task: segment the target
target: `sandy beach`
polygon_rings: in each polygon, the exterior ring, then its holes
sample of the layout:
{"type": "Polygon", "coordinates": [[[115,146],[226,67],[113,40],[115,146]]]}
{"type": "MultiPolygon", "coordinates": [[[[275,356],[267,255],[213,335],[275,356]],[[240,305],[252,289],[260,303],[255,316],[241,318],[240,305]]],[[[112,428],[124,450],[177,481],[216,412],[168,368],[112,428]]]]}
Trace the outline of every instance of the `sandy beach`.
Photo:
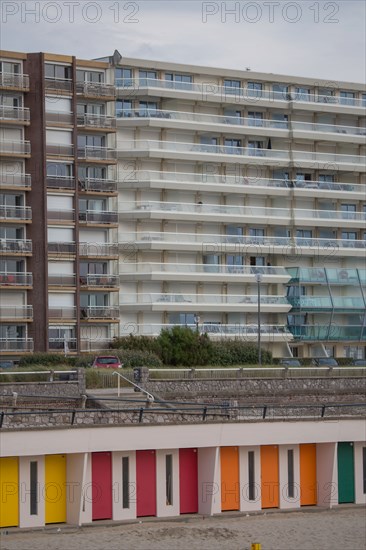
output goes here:
{"type": "Polygon", "coordinates": [[[81,549],[96,550],[207,550],[243,550],[250,549],[253,542],[260,542],[263,550],[366,550],[366,508],[350,507],[334,510],[321,511],[311,510],[285,513],[275,512],[251,516],[242,515],[205,518],[201,516],[189,516],[183,520],[161,521],[142,520],[141,523],[113,525],[100,524],[78,529],[70,526],[53,526],[42,531],[24,532],[15,531],[3,532],[0,541],[0,550],[77,550],[81,549]]]}

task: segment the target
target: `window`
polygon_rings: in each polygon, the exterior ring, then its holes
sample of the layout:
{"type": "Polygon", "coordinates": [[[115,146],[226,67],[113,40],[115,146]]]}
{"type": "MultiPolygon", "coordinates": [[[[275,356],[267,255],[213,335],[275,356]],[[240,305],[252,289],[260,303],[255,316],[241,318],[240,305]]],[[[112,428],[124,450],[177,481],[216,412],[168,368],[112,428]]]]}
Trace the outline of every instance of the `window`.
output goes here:
{"type": "Polygon", "coordinates": [[[250,262],[249,262],[251,266],[258,266],[262,267],[265,266],[265,257],[261,256],[251,256],[250,258],[250,262]]]}
{"type": "Polygon", "coordinates": [[[173,456],[170,454],[165,456],[166,476],[166,506],[173,505],[173,489],[172,485],[173,471],[173,456]]]}
{"type": "Polygon", "coordinates": [[[225,109],[224,113],[225,119],[225,123],[228,124],[240,124],[241,122],[241,111],[237,110],[229,109],[225,109]]]}
{"type": "Polygon", "coordinates": [[[290,448],[287,452],[288,477],[288,497],[290,498],[294,498],[295,494],[294,472],[294,451],[290,448]]]}
{"type": "Polygon", "coordinates": [[[251,236],[260,237],[264,237],[265,233],[264,229],[262,228],[249,228],[249,235],[251,236]]]}
{"type": "Polygon", "coordinates": [[[318,102],[323,103],[335,103],[335,99],[334,95],[335,95],[334,89],[330,88],[319,88],[318,97],[318,102]]]}
{"type": "Polygon", "coordinates": [[[355,93],[351,92],[341,91],[340,94],[340,104],[347,105],[355,105],[355,93]]]}
{"type": "Polygon", "coordinates": [[[133,76],[132,69],[126,68],[116,68],[115,73],[115,85],[118,87],[129,87],[133,85],[133,76]]]}
{"type": "Polygon", "coordinates": [[[332,187],[330,184],[334,183],[335,179],[335,176],[332,174],[319,174],[318,180],[320,184],[319,187],[319,188],[328,189],[332,189],[332,187]]]}
{"type": "Polygon", "coordinates": [[[280,128],[287,129],[288,127],[288,116],[287,114],[277,113],[273,113],[272,118],[274,122],[273,126],[276,128],[280,128]]]}
{"type": "Polygon", "coordinates": [[[212,153],[216,151],[216,147],[218,144],[219,140],[217,137],[201,136],[200,137],[200,145],[201,143],[200,151],[212,153]]]}
{"type": "Polygon", "coordinates": [[[122,505],[123,509],[129,509],[130,507],[129,481],[129,457],[122,457],[122,505]]]}
{"type": "Polygon", "coordinates": [[[25,328],[24,326],[14,325],[7,325],[1,324],[0,327],[0,339],[8,340],[12,340],[21,339],[25,337],[25,328]]]}
{"type": "Polygon", "coordinates": [[[38,515],[38,463],[35,461],[31,461],[30,464],[30,515],[38,515]]]}
{"type": "Polygon", "coordinates": [[[205,255],[203,257],[204,271],[207,272],[219,272],[220,268],[220,256],[218,255],[205,255]]]}
{"type": "Polygon", "coordinates": [[[278,180],[280,180],[284,182],[288,182],[290,180],[290,176],[289,172],[287,172],[280,170],[274,170],[272,175],[273,179],[278,180]]]}
{"type": "Polygon", "coordinates": [[[341,239],[344,240],[356,240],[357,238],[357,233],[352,231],[342,231],[341,235],[341,239]]]}
{"type": "Polygon", "coordinates": [[[263,148],[264,143],[261,141],[248,141],[248,155],[253,156],[264,156],[264,150],[263,152],[264,146],[263,148]]]}
{"type": "Polygon", "coordinates": [[[170,313],[168,317],[169,324],[187,326],[195,326],[194,315],[193,313],[170,313]]]}
{"type": "Polygon", "coordinates": [[[272,85],[272,90],[274,93],[274,99],[287,100],[291,99],[291,98],[288,92],[289,88],[287,85],[283,84],[276,83],[272,85]]]}
{"type": "Polygon", "coordinates": [[[226,235],[235,236],[235,237],[239,237],[243,236],[243,227],[238,226],[228,225],[226,228],[226,235]]]}
{"type": "Polygon", "coordinates": [[[224,81],[224,85],[225,93],[230,94],[239,94],[240,92],[241,86],[241,82],[237,80],[225,79],[224,81]]]}
{"type": "Polygon", "coordinates": [[[154,114],[157,111],[158,107],[157,103],[155,102],[140,101],[139,104],[139,116],[149,116],[150,114],[154,114]]]}
{"type": "Polygon", "coordinates": [[[225,145],[225,153],[228,154],[240,154],[240,150],[238,150],[241,146],[242,144],[240,139],[236,139],[226,138],[224,143],[225,145]]]}
{"type": "Polygon", "coordinates": [[[108,270],[107,267],[107,263],[103,262],[81,262],[80,265],[80,277],[84,277],[88,275],[102,275],[107,274],[108,270]]]}
{"type": "Polygon", "coordinates": [[[365,107],[366,107],[366,93],[363,93],[361,97],[362,106],[365,107]]]}
{"type": "Polygon", "coordinates": [[[95,294],[83,294],[83,292],[80,296],[80,303],[81,307],[85,308],[88,307],[103,307],[108,306],[109,296],[108,294],[99,293],[95,294]]]}
{"type": "Polygon", "coordinates": [[[228,255],[227,258],[228,272],[231,273],[243,273],[244,259],[244,257],[240,255],[228,255]]]}
{"type": "Polygon", "coordinates": [[[88,115],[98,115],[96,116],[104,115],[105,111],[105,107],[103,104],[93,103],[87,104],[83,104],[79,103],[77,106],[77,113],[79,116],[88,115]]]}
{"type": "Polygon", "coordinates": [[[78,147],[104,147],[105,145],[105,138],[104,136],[94,135],[78,135],[77,141],[78,145],[78,147]]]}
{"type": "Polygon", "coordinates": [[[252,98],[260,98],[262,97],[262,93],[263,87],[262,83],[256,82],[248,82],[247,87],[247,97],[252,98]]]}
{"type": "Polygon", "coordinates": [[[13,74],[13,75],[17,74],[21,74],[21,65],[18,63],[7,62],[3,61],[2,63],[0,60],[0,72],[7,74],[13,74]]]}
{"type": "Polygon", "coordinates": [[[140,70],[139,73],[139,82],[141,86],[146,86],[154,84],[155,83],[150,81],[155,80],[157,79],[157,73],[156,71],[152,71],[140,70]]]}
{"type": "Polygon", "coordinates": [[[46,63],[45,64],[45,78],[48,79],[55,79],[68,80],[72,79],[72,67],[70,66],[65,66],[46,63]]]}
{"type": "Polygon", "coordinates": [[[105,180],[106,178],[107,172],[105,167],[99,166],[85,166],[79,165],[78,170],[78,178],[80,181],[84,181],[88,179],[101,180],[105,180]]]}
{"type": "Polygon", "coordinates": [[[249,488],[248,494],[249,492],[248,497],[249,501],[253,501],[256,499],[255,474],[255,455],[254,451],[249,451],[248,454],[248,490],[249,488]]]}
{"type": "Polygon", "coordinates": [[[77,82],[96,83],[104,83],[104,72],[92,71],[81,70],[77,70],[76,72],[76,76],[77,82]]]}
{"type": "Polygon", "coordinates": [[[312,242],[312,230],[304,229],[297,229],[296,232],[296,236],[297,244],[302,245],[306,245],[311,246],[312,242]]]}
{"type": "Polygon", "coordinates": [[[311,101],[310,89],[309,88],[301,87],[295,87],[295,91],[296,97],[294,98],[298,101],[311,101]]]}
{"type": "Polygon", "coordinates": [[[248,125],[250,126],[259,127],[263,126],[263,113],[261,112],[248,112],[248,125]]]}
{"type": "Polygon", "coordinates": [[[60,177],[72,177],[73,173],[73,165],[64,163],[59,163],[47,162],[46,170],[47,172],[47,176],[60,177]]]}
{"type": "Polygon", "coordinates": [[[341,206],[342,218],[349,219],[354,219],[355,217],[356,209],[356,205],[352,204],[341,204],[341,206]]]}
{"type": "Polygon", "coordinates": [[[167,82],[166,87],[170,88],[191,90],[192,88],[193,77],[190,75],[186,75],[174,73],[165,73],[165,79],[167,82]]]}
{"type": "Polygon", "coordinates": [[[116,116],[117,118],[122,117],[129,117],[133,116],[132,105],[133,105],[131,100],[117,100],[116,103],[116,116]]]}

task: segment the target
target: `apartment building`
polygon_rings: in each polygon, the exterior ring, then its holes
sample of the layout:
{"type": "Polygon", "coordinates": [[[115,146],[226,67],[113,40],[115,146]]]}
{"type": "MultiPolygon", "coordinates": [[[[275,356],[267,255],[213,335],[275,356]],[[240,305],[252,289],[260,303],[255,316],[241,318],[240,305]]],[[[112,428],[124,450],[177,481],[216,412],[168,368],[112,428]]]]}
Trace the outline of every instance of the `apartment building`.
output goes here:
{"type": "Polygon", "coordinates": [[[0,250],[1,258],[0,277],[1,303],[0,330],[1,354],[11,356],[36,351],[58,351],[68,353],[88,350],[105,345],[119,330],[117,232],[118,228],[115,136],[116,132],[114,75],[106,63],[77,60],[73,57],[47,54],[2,52],[0,83],[1,91],[0,123],[2,140],[0,148],[1,160],[0,250]]]}
{"type": "Polygon", "coordinates": [[[116,68],[119,185],[120,241],[126,246],[133,243],[136,255],[131,259],[130,249],[120,257],[121,303],[121,334],[128,334],[133,326],[138,334],[158,334],[163,326],[197,325],[212,337],[241,337],[256,343],[258,336],[258,314],[262,341],[276,356],[365,356],[365,224],[366,214],[365,143],[365,87],[359,84],[341,83],[330,86],[311,79],[123,58],[116,68]]]}
{"type": "Polygon", "coordinates": [[[66,56],[4,52],[1,79],[2,176],[1,237],[1,330],[2,354],[50,350],[70,353],[105,348],[115,334],[159,334],[161,328],[176,325],[196,327],[214,338],[242,338],[256,344],[260,330],[261,342],[277,356],[365,356],[366,332],[365,302],[366,137],[365,122],[366,93],[363,85],[341,82],[331,85],[306,78],[123,58],[118,54],[89,62],[66,56]]]}

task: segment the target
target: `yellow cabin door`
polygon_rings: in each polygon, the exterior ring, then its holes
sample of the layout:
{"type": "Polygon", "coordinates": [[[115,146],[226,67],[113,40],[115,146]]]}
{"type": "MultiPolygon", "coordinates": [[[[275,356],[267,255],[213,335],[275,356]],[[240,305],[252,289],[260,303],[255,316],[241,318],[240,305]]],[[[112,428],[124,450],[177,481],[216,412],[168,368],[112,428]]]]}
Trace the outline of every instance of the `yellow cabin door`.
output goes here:
{"type": "Polygon", "coordinates": [[[19,525],[19,481],[18,458],[14,457],[8,457],[4,458],[0,458],[0,527],[10,527],[19,525]]]}
{"type": "Polygon", "coordinates": [[[66,455],[45,455],[45,487],[44,491],[45,505],[45,524],[56,523],[66,523],[66,455]]]}

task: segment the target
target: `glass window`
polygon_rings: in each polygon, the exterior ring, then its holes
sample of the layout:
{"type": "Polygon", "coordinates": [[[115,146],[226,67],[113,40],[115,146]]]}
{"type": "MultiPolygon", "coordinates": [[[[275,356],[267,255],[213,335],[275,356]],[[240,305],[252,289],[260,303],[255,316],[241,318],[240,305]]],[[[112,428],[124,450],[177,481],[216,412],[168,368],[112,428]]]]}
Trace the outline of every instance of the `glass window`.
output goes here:
{"type": "Polygon", "coordinates": [[[60,163],[47,162],[46,170],[47,172],[47,176],[62,177],[71,177],[73,174],[73,165],[70,164],[60,163]]]}
{"type": "Polygon", "coordinates": [[[220,268],[220,261],[221,259],[219,255],[204,255],[203,257],[204,271],[207,272],[219,272],[220,268]]]}
{"type": "Polygon", "coordinates": [[[230,124],[240,124],[241,122],[241,111],[232,109],[225,109],[224,112],[225,119],[225,123],[230,124]]]}
{"type": "Polygon", "coordinates": [[[130,507],[129,483],[129,457],[122,457],[122,503],[123,509],[129,509],[130,507]]]}
{"type": "Polygon", "coordinates": [[[256,498],[255,474],[255,455],[254,451],[249,451],[248,454],[248,497],[249,501],[254,501],[256,498]]]}
{"type": "Polygon", "coordinates": [[[187,75],[174,73],[165,73],[165,79],[167,82],[166,87],[170,88],[179,89],[188,89],[188,90],[192,89],[192,86],[193,78],[191,75],[187,75]]]}
{"type": "Polygon", "coordinates": [[[366,93],[362,93],[361,100],[363,108],[364,107],[366,107],[366,93]]]}
{"type": "Polygon", "coordinates": [[[263,87],[262,83],[256,82],[248,82],[247,87],[247,97],[252,98],[258,98],[262,97],[262,93],[263,87]]]}
{"type": "Polygon", "coordinates": [[[240,92],[241,86],[241,82],[238,80],[225,79],[224,81],[224,85],[225,93],[233,94],[237,94],[240,92]]]}
{"type": "Polygon", "coordinates": [[[1,62],[0,60],[0,72],[10,74],[20,74],[21,72],[21,66],[19,63],[5,62],[1,62]]]}
{"type": "Polygon", "coordinates": [[[140,70],[139,73],[139,82],[141,86],[146,86],[154,84],[154,82],[150,82],[157,79],[157,72],[155,71],[140,70]]]}
{"type": "Polygon", "coordinates": [[[259,127],[263,126],[263,113],[261,112],[248,112],[248,122],[249,126],[259,127]]]}
{"type": "Polygon", "coordinates": [[[30,464],[30,515],[38,515],[38,463],[35,461],[31,461],[30,464]]]}
{"type": "Polygon", "coordinates": [[[249,235],[252,236],[258,236],[263,237],[265,234],[265,230],[262,228],[249,228],[249,235]]]}
{"type": "Polygon", "coordinates": [[[341,91],[340,94],[340,104],[347,105],[355,105],[355,93],[346,91],[341,91]]]}
{"type": "Polygon", "coordinates": [[[311,101],[310,89],[305,87],[295,87],[295,95],[296,93],[295,99],[298,101],[311,101]]]}
{"type": "Polygon", "coordinates": [[[347,219],[353,219],[355,218],[356,206],[355,204],[341,204],[341,206],[342,218],[347,219]]]}
{"type": "Polygon", "coordinates": [[[130,100],[117,100],[116,103],[116,116],[117,118],[122,117],[129,117],[133,116],[132,105],[132,101],[130,100]]]}
{"type": "Polygon", "coordinates": [[[290,448],[287,453],[288,476],[288,497],[290,498],[294,498],[295,494],[294,470],[294,451],[290,448]]]}
{"type": "Polygon", "coordinates": [[[344,240],[357,240],[357,233],[352,231],[342,231],[341,235],[341,239],[344,240]]]}
{"type": "Polygon", "coordinates": [[[226,138],[224,143],[225,145],[225,153],[230,154],[237,154],[241,152],[236,150],[241,147],[242,143],[240,139],[236,139],[226,138]]]}
{"type": "Polygon", "coordinates": [[[166,484],[166,505],[173,505],[173,456],[170,454],[165,456],[166,484]]]}
{"type": "Polygon", "coordinates": [[[115,85],[118,87],[129,87],[133,85],[133,74],[132,69],[126,68],[116,68],[115,71],[115,85]]]}
{"type": "Polygon", "coordinates": [[[157,103],[155,102],[140,101],[139,104],[139,116],[149,116],[150,114],[154,114],[157,111],[158,107],[157,103]]]}
{"type": "Polygon", "coordinates": [[[58,65],[53,64],[45,63],[45,78],[52,79],[62,79],[60,80],[68,79],[72,79],[72,67],[68,66],[58,65]]]}
{"type": "Polygon", "coordinates": [[[272,85],[272,90],[274,93],[274,98],[276,99],[287,100],[291,99],[288,92],[289,88],[287,85],[280,83],[276,83],[272,85]]]}
{"type": "Polygon", "coordinates": [[[273,113],[272,115],[272,119],[274,122],[273,126],[276,128],[282,128],[287,129],[288,127],[288,116],[287,114],[277,113],[273,113]]]}
{"type": "Polygon", "coordinates": [[[330,88],[319,88],[318,95],[318,102],[323,103],[335,103],[335,93],[334,89],[330,88]]]}

